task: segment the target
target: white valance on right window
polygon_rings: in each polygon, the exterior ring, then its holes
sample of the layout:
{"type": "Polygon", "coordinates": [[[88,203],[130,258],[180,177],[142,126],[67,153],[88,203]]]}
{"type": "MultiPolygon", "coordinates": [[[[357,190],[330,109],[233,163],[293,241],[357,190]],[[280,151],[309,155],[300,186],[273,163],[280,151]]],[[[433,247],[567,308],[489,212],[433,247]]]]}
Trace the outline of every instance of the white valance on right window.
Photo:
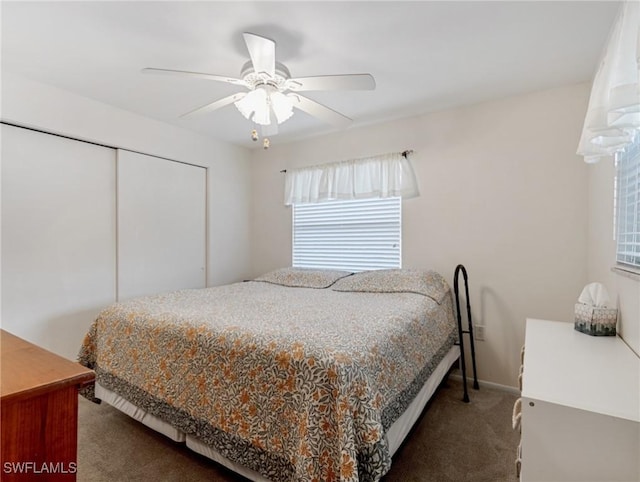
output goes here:
{"type": "Polygon", "coordinates": [[[285,180],[285,205],[320,202],[334,200],[376,198],[398,197],[407,198],[419,196],[419,192],[415,175],[407,154],[391,153],[373,157],[343,161],[295,169],[287,169],[285,180]]]}
{"type": "Polygon", "coordinates": [[[633,137],[640,127],[640,4],[636,1],[627,1],[622,4],[620,12],[609,38],[601,63],[594,79],[586,117],[577,153],[584,156],[585,162],[592,163],[621,151],[632,142],[633,137]]]}

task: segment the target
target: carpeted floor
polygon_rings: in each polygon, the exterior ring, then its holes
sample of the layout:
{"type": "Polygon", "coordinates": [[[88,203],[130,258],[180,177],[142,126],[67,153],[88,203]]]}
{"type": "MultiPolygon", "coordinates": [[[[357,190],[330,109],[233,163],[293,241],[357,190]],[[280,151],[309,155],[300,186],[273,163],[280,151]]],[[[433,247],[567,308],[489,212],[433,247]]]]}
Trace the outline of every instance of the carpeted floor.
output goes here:
{"type": "MultiPolygon", "coordinates": [[[[442,386],[406,441],[394,456],[391,471],[384,477],[383,482],[438,482],[455,481],[492,482],[516,480],[514,461],[519,437],[511,428],[511,415],[516,396],[510,393],[482,387],[480,391],[470,390],[471,404],[461,402],[461,382],[451,379],[442,386]]],[[[96,405],[80,397],[79,420],[78,482],[159,481],[185,482],[194,481],[245,482],[244,478],[235,475],[217,464],[158,434],[106,404],[96,405]]]]}

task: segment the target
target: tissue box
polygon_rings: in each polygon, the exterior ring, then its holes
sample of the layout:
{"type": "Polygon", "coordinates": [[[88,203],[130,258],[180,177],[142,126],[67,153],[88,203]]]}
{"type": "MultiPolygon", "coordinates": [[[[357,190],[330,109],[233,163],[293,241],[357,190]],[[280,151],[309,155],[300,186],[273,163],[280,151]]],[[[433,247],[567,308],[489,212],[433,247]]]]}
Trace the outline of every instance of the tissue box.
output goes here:
{"type": "Polygon", "coordinates": [[[594,336],[616,336],[617,309],[613,308],[602,308],[596,307],[582,303],[576,303],[575,308],[575,330],[594,336]]]}

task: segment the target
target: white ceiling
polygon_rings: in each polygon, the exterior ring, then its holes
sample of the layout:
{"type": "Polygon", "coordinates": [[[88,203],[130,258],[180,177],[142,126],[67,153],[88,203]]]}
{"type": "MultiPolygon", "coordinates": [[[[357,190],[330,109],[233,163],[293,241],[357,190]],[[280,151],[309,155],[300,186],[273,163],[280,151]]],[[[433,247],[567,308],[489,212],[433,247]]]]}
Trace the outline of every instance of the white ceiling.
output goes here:
{"type": "MultiPolygon", "coordinates": [[[[376,78],[377,90],[358,92],[308,92],[308,96],[354,119],[353,126],[419,114],[547,88],[591,80],[620,3],[616,2],[483,2],[363,2],[2,2],[2,70],[44,82],[130,111],[246,147],[255,147],[248,135],[253,126],[231,105],[212,113],[186,119],[177,119],[185,112],[243,89],[207,80],[140,74],[141,67],[152,67],[195,71],[237,77],[248,56],[241,32],[253,32],[276,40],[276,59],[288,67],[293,77],[369,72],[376,78]]],[[[271,141],[281,143],[334,130],[299,110],[280,127],[280,133],[271,141]]]]}

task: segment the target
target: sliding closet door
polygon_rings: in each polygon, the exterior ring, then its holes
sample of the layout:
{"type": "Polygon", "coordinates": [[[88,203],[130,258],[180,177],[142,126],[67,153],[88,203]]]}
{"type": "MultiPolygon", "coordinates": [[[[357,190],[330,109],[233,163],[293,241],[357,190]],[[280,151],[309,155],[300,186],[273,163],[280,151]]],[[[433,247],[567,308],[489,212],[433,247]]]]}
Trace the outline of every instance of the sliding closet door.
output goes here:
{"type": "Polygon", "coordinates": [[[100,310],[115,300],[115,230],[116,226],[115,177],[115,150],[69,139],[2,124],[1,196],[2,200],[2,271],[1,300],[2,328],[68,358],[75,359],[83,337],[100,310]]]}
{"type": "Polygon", "coordinates": [[[206,168],[199,167],[118,149],[118,297],[120,301],[139,296],[186,288],[203,288],[206,284],[206,168]]]}

